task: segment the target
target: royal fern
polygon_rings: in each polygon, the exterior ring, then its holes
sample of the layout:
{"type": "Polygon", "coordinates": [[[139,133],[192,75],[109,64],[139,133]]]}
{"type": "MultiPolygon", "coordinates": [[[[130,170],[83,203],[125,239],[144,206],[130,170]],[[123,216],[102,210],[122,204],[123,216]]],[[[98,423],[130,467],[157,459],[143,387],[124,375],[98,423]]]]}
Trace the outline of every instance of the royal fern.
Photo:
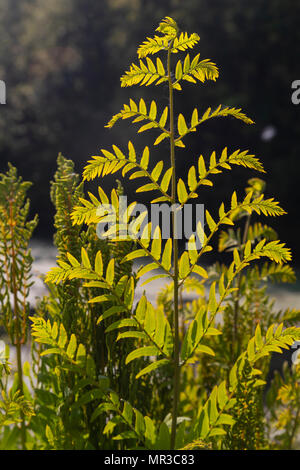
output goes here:
{"type": "MultiPolygon", "coordinates": [[[[289,347],[299,336],[299,330],[294,327],[283,329],[283,325],[269,325],[263,336],[258,320],[253,337],[249,336],[240,346],[244,347],[235,357],[233,353],[221,381],[201,393],[201,404],[196,414],[185,398],[183,408],[180,402],[182,377],[187,376],[189,368],[202,361],[202,357],[215,358],[218,342],[227,328],[217,321],[217,316],[228,311],[228,303],[232,299],[235,318],[239,317],[239,300],[244,272],[248,272],[251,266],[262,259],[272,261],[267,266],[253,272],[253,276],[293,276],[292,271],[284,264],[291,260],[291,253],[267,226],[257,225],[250,228],[250,216],[280,216],[286,213],[274,199],[264,197],[262,181],[254,178],[242,199],[233,191],[228,208],[221,202],[216,217],[210,210],[205,209],[205,223],[198,221],[196,233],[188,237],[186,249],[180,254],[177,232],[178,210],[171,210],[171,234],[165,241],[160,227],[147,220],[147,210],[134,217],[136,202],[131,203],[122,214],[120,193],[113,189],[109,196],[99,185],[98,194],[78,197],[70,216],[74,227],[86,224],[96,233],[97,224],[110,224],[109,229],[101,237],[109,239],[111,244],[131,243],[121,262],[115,255],[105,261],[103,249],[109,242],[102,240],[103,245],[90,251],[82,244],[79,254],[68,251],[58,258],[57,265],[47,275],[47,283],[61,285],[77,282],[90,294],[85,303],[98,312],[96,322],[99,328],[105,326],[104,335],[107,341],[114,335],[117,343],[129,345],[124,360],[124,368],[137,364],[134,383],[143,383],[150,374],[154,381],[164,371],[171,371],[168,383],[172,398],[172,405],[167,416],[156,423],[148,417],[138,414],[134,405],[112,390],[95,411],[97,416],[105,412],[109,417],[104,430],[105,435],[114,434],[114,440],[128,441],[129,446],[174,448],[200,442],[220,448],[225,447],[232,431],[237,437],[241,430],[234,427],[239,401],[248,386],[254,390],[265,382],[257,377],[262,370],[253,367],[271,353],[289,347]],[[213,250],[213,238],[224,225],[231,226],[228,236],[221,235],[220,248],[232,248],[232,263],[211,283],[210,272],[203,265],[203,255],[213,250]],[[156,307],[143,295],[135,302],[135,286],[144,275],[151,273],[145,283],[165,277],[170,283],[163,297],[166,301],[156,307]],[[188,319],[184,318],[185,307],[181,296],[185,289],[195,289],[201,297],[188,306],[188,319]],[[148,257],[149,264],[142,264],[135,274],[128,272],[120,276],[118,270],[124,264],[148,257]],[[231,229],[246,215],[246,229],[242,239],[231,229]],[[179,416],[184,408],[191,416],[179,416]],[[204,286],[206,281],[210,283],[207,295],[204,286]]],[[[138,133],[151,129],[158,132],[154,146],[167,139],[170,147],[170,163],[161,160],[152,167],[149,146],[139,154],[130,140],[126,152],[113,144],[112,150],[103,149],[89,160],[82,177],[87,181],[121,172],[122,176],[131,179],[145,178],[147,182],[138,187],[136,193],[155,192],[152,204],[161,202],[183,209],[191,199],[196,199],[203,186],[213,186],[212,176],[237,165],[261,172],[265,171],[261,162],[247,150],[222,151],[218,159],[216,152],[212,152],[208,161],[201,155],[187,172],[187,178],[177,176],[175,149],[185,146],[184,139],[206,121],[216,117],[233,117],[249,125],[254,123],[241,109],[222,106],[201,112],[195,107],[189,121],[180,112],[175,121],[174,94],[182,89],[184,82],[203,83],[207,80],[216,81],[219,75],[217,66],[209,59],[200,60],[199,53],[192,59],[189,52],[173,65],[172,56],[193,48],[199,41],[199,35],[182,33],[173,19],[167,16],[160,24],[153,38],[148,37],[138,49],[139,63],[131,65],[121,77],[121,87],[152,84],[166,86],[169,94],[169,105],[160,110],[154,99],[149,104],[142,98],[137,102],[131,99],[105,126],[111,128],[120,120],[131,119],[133,123],[142,123],[138,133]],[[166,54],[164,59],[148,57],[158,53],[166,54]]],[[[59,334],[57,326],[45,323],[42,328],[55,337],[51,349],[45,352],[68,358],[68,348],[71,348],[74,360],[77,343],[72,335],[65,353],[55,346],[59,334]]],[[[253,421],[255,414],[245,414],[244,423],[253,421]]]]}

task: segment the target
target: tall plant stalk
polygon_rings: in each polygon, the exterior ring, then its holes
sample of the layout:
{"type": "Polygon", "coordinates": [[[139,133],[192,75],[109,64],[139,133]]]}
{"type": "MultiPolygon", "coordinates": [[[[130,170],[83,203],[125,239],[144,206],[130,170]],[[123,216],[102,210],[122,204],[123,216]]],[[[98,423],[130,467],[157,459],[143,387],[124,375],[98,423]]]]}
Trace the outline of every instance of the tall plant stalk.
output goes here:
{"type": "MultiPolygon", "coordinates": [[[[29,200],[26,200],[26,195],[31,183],[22,181],[22,178],[17,176],[17,170],[10,164],[8,172],[0,175],[0,256],[3,263],[4,269],[0,271],[0,302],[2,317],[2,323],[12,343],[16,348],[17,372],[17,387],[20,399],[24,396],[23,372],[22,357],[22,346],[26,343],[27,327],[27,321],[30,309],[28,298],[31,281],[31,273],[32,259],[28,243],[37,224],[37,217],[30,221],[27,220],[29,209],[29,200]]],[[[22,408],[20,408],[21,434],[21,449],[26,449],[26,428],[25,415],[22,408]]]]}
{"type": "MultiPolygon", "coordinates": [[[[242,273],[240,272],[237,277],[236,284],[236,289],[237,287],[234,305],[234,309],[233,330],[233,342],[232,346],[234,350],[234,344],[238,345],[234,353],[238,355],[240,352],[240,344],[238,326],[239,321],[240,297],[241,277],[242,273]]],[[[251,216],[252,215],[248,214],[246,220],[244,229],[242,242],[239,248],[240,253],[242,252],[242,248],[244,247],[247,241],[248,232],[250,224],[251,216]]]]}
{"type": "Polygon", "coordinates": [[[175,149],[174,116],[174,106],[173,87],[171,75],[171,48],[173,44],[173,41],[170,42],[168,53],[168,67],[167,65],[168,73],[169,101],[170,127],[170,161],[172,169],[172,182],[171,197],[173,209],[172,214],[172,231],[174,272],[173,279],[174,284],[173,299],[173,306],[174,310],[173,317],[174,339],[174,361],[173,394],[172,422],[171,435],[171,449],[175,449],[176,431],[180,382],[179,345],[179,302],[178,255],[177,222],[176,193],[176,172],[175,149]]]}
{"type": "MultiPolygon", "coordinates": [[[[18,388],[21,396],[24,396],[23,383],[22,356],[22,343],[24,342],[24,338],[22,342],[22,336],[20,316],[17,294],[18,293],[17,280],[17,269],[16,262],[17,264],[16,254],[15,239],[14,226],[15,224],[13,214],[13,205],[14,201],[10,199],[9,204],[9,212],[10,216],[9,221],[9,226],[11,241],[11,278],[13,298],[13,310],[15,322],[14,332],[15,334],[15,342],[17,362],[18,388]]],[[[21,441],[22,449],[25,450],[26,448],[26,430],[25,417],[23,412],[21,408],[20,412],[21,428],[21,441]]]]}

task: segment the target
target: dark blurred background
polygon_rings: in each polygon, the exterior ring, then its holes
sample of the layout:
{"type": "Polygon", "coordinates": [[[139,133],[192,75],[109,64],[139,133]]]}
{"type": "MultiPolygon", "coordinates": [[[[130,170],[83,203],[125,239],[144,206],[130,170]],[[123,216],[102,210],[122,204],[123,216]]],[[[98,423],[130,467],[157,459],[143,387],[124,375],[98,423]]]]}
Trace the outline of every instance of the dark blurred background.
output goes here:
{"type": "MultiPolygon", "coordinates": [[[[163,1],[147,0],[0,0],[0,79],[5,81],[7,89],[7,104],[0,106],[0,172],[6,171],[8,160],[17,166],[21,175],[35,184],[30,192],[33,212],[39,212],[40,222],[36,235],[41,238],[51,239],[53,211],[49,196],[50,180],[54,174],[58,151],[76,162],[76,170],[81,173],[87,158],[114,144],[124,148],[131,138],[138,149],[153,142],[155,130],[135,137],[135,127],[124,120],[110,131],[103,126],[131,97],[135,99],[144,96],[147,101],[155,97],[162,108],[166,105],[168,94],[164,86],[141,88],[120,89],[119,77],[136,58],[136,47],[151,34],[163,17],[172,16],[183,31],[196,32],[201,36],[200,44],[190,54],[201,53],[201,57],[212,59],[220,68],[220,80],[196,86],[186,82],[184,94],[176,92],[176,113],[182,112],[189,118],[194,107],[204,111],[209,106],[216,107],[220,104],[241,107],[256,122],[256,126],[248,126],[238,120],[226,119],[212,120],[200,127],[198,132],[185,139],[188,150],[179,149],[177,155],[179,170],[181,174],[201,153],[208,158],[212,150],[220,150],[227,145],[229,149],[249,149],[263,160],[266,171],[267,197],[275,196],[289,214],[270,222],[294,252],[294,265],[300,264],[299,229],[298,209],[300,200],[300,107],[291,103],[292,82],[300,78],[300,0],[167,0],[163,1]]],[[[241,197],[248,178],[260,175],[236,167],[232,172],[215,177],[216,189],[203,191],[201,202],[213,209],[220,200],[229,201],[233,186],[237,188],[241,197]]],[[[168,145],[163,143],[153,149],[153,160],[168,159],[168,145]]],[[[115,178],[108,177],[100,182],[106,190],[115,185],[115,178]]]]}

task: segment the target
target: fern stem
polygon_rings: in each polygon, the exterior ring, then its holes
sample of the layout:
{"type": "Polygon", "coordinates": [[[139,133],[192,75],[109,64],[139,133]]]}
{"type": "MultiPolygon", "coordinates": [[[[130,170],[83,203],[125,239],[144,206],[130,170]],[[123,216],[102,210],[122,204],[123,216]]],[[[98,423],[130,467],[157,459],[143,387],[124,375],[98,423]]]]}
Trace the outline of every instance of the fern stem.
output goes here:
{"type": "MultiPolygon", "coordinates": [[[[236,343],[237,345],[237,349],[236,354],[239,355],[240,353],[240,343],[238,331],[239,311],[240,292],[241,284],[241,270],[238,274],[237,281],[237,288],[235,300],[234,305],[234,314],[233,329],[234,327],[233,336],[233,344],[236,343]]],[[[245,244],[247,240],[248,233],[250,224],[251,216],[252,215],[248,214],[245,225],[244,230],[241,249],[245,244]]],[[[235,360],[234,356],[233,358],[233,362],[235,360]]]]}
{"type": "MultiPolygon", "coordinates": [[[[24,395],[23,384],[22,358],[21,343],[21,328],[19,314],[18,301],[17,296],[16,273],[16,256],[17,258],[15,247],[15,235],[13,227],[13,204],[11,200],[9,205],[10,215],[10,221],[11,249],[11,255],[12,259],[11,264],[12,289],[13,295],[13,300],[14,308],[13,306],[15,321],[15,340],[17,360],[18,389],[22,397],[24,395]]],[[[20,414],[21,424],[21,441],[22,449],[25,450],[26,448],[26,437],[25,418],[23,413],[21,410],[20,414]]]]}
{"type": "Polygon", "coordinates": [[[175,150],[174,121],[174,111],[173,86],[171,76],[171,57],[170,46],[168,53],[168,72],[169,94],[170,127],[170,159],[173,170],[172,177],[172,195],[171,195],[173,207],[172,216],[172,234],[174,251],[173,255],[174,269],[174,291],[173,295],[174,311],[173,317],[174,339],[174,365],[173,388],[172,428],[171,429],[171,449],[175,448],[178,407],[180,380],[179,347],[179,298],[178,265],[178,251],[177,228],[177,216],[175,208],[176,200],[176,173],[175,150]]]}

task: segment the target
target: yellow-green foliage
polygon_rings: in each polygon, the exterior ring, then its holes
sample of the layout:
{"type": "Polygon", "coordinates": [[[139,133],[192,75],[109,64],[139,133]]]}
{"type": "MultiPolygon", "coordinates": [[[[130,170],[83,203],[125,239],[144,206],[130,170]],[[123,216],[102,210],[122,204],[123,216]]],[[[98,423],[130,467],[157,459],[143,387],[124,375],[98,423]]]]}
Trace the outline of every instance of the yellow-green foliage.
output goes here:
{"type": "MultiPolygon", "coordinates": [[[[164,245],[159,227],[155,228],[155,236],[151,241],[151,222],[146,226],[142,235],[138,237],[139,228],[146,214],[141,214],[136,220],[133,232],[136,236],[137,249],[128,254],[123,261],[149,257],[150,263],[138,270],[136,280],[153,269],[159,268],[163,273],[149,278],[168,277],[171,281],[171,315],[161,306],[155,309],[143,294],[135,309],[133,303],[135,281],[132,276],[122,278],[116,283],[114,279],[114,260],[110,262],[106,272],[102,268],[101,251],[91,261],[83,250],[80,260],[68,255],[68,260],[58,260],[59,266],[48,273],[48,280],[57,283],[67,279],[81,278],[87,281],[84,285],[103,288],[105,293],[89,301],[99,303],[114,302],[115,306],[111,307],[99,318],[99,322],[110,316],[115,316],[115,322],[106,329],[106,335],[115,329],[120,330],[117,340],[135,338],[135,345],[126,358],[126,364],[140,357],[151,356],[151,363],[136,374],[137,379],[166,365],[174,369],[173,405],[170,447],[175,447],[176,423],[180,385],[180,372],[202,354],[214,356],[215,352],[207,343],[209,337],[222,334],[221,326],[216,327],[215,320],[218,313],[224,311],[224,302],[236,289],[236,281],[242,271],[254,261],[263,258],[269,259],[280,266],[291,259],[290,250],[276,239],[268,241],[260,236],[268,230],[258,225],[252,229],[259,241],[245,240],[242,249],[234,248],[232,263],[216,282],[211,283],[208,298],[191,320],[179,344],[179,291],[195,272],[204,280],[209,276],[200,262],[203,253],[213,250],[210,241],[222,225],[234,225],[239,212],[277,216],[285,213],[273,198],[266,199],[262,193],[256,193],[255,188],[251,188],[240,202],[234,191],[228,209],[223,202],[219,208],[219,217],[216,221],[206,209],[206,229],[198,222],[197,233],[203,243],[200,249],[196,248],[194,236],[189,240],[188,249],[179,256],[177,239],[173,235],[164,245]],[[118,319],[121,311],[126,313],[126,318],[118,319]]],[[[216,64],[206,59],[199,61],[200,54],[191,59],[188,53],[172,67],[172,55],[192,48],[200,41],[197,34],[180,33],[175,21],[167,16],[160,24],[154,37],[148,38],[138,49],[139,63],[131,65],[121,78],[121,86],[126,87],[134,85],[168,85],[170,103],[160,113],[158,104],[153,100],[148,106],[142,97],[138,103],[131,99],[106,125],[110,128],[120,119],[132,119],[134,123],[142,122],[141,132],[151,129],[157,129],[159,133],[154,145],[167,138],[170,143],[170,164],[165,171],[166,161],[159,161],[151,170],[150,149],[146,146],[140,157],[132,142],[128,142],[128,151],[123,151],[114,144],[111,151],[102,149],[100,155],[93,156],[84,170],[84,179],[89,180],[122,171],[123,177],[148,179],[147,183],[138,187],[137,192],[155,191],[156,195],[152,202],[179,203],[182,207],[192,198],[197,198],[202,185],[213,186],[212,176],[237,164],[264,173],[261,161],[246,150],[229,151],[225,148],[218,159],[214,151],[207,164],[202,154],[187,172],[187,183],[176,175],[175,147],[184,147],[183,139],[191,132],[195,132],[200,124],[211,118],[231,116],[241,120],[247,124],[254,124],[240,109],[218,106],[214,112],[209,108],[202,114],[195,108],[189,122],[180,112],[176,124],[174,119],[173,92],[182,89],[183,81],[194,83],[217,79],[219,74],[216,64]],[[162,53],[167,58],[152,60],[147,56],[162,53]]],[[[253,368],[256,361],[269,354],[291,345],[300,332],[295,328],[283,330],[281,326],[271,325],[263,338],[258,324],[254,336],[249,342],[245,352],[238,357],[229,375],[229,381],[224,381],[214,387],[207,401],[192,418],[194,426],[191,440],[226,436],[226,426],[233,426],[234,420],[229,411],[235,404],[235,395],[245,364],[250,368],[250,377],[258,387],[263,381],[254,377],[259,373],[253,368]]],[[[100,216],[98,210],[100,203],[111,203],[118,214],[119,202],[117,194],[113,191],[110,198],[99,186],[99,199],[90,193],[90,199],[81,199],[81,204],[75,207],[72,216],[73,224],[94,224],[110,220],[110,214],[100,216]]],[[[129,208],[123,219],[119,221],[113,229],[119,230],[131,221],[129,208]]],[[[223,246],[228,241],[223,234],[223,246]]],[[[277,268],[268,268],[275,273],[277,268]]]]}
{"type": "MultiPolygon", "coordinates": [[[[38,305],[37,314],[32,316],[33,354],[33,373],[36,379],[35,396],[36,416],[32,417],[32,429],[38,443],[28,434],[28,447],[48,449],[197,449],[266,448],[261,390],[264,385],[270,354],[290,348],[294,341],[300,339],[300,329],[293,325],[300,315],[296,310],[274,313],[262,282],[268,280],[291,282],[296,278],[290,265],[291,252],[268,225],[252,220],[258,216],[280,216],[286,214],[277,201],[264,195],[265,183],[258,178],[250,179],[244,196],[232,190],[228,199],[218,205],[217,215],[206,209],[204,226],[197,220],[197,234],[202,246],[197,246],[195,235],[191,236],[184,251],[180,253],[176,234],[177,212],[173,210],[171,236],[164,240],[159,226],[153,228],[151,222],[146,223],[140,237],[139,232],[148,212],[132,217],[136,202],[132,202],[124,213],[120,211],[121,186],[106,194],[100,184],[96,195],[89,192],[87,196],[73,171],[73,164],[60,156],[51,195],[56,208],[55,225],[57,231],[55,241],[58,251],[57,265],[48,272],[46,281],[51,293],[38,305]],[[165,277],[168,282],[159,294],[155,306],[144,293],[136,299],[136,285],[165,277]],[[204,266],[204,254],[211,252],[216,235],[219,235],[219,250],[232,253],[228,265],[204,266]],[[112,212],[100,208],[109,204],[118,219],[105,234],[113,240],[98,240],[96,224],[113,221],[112,212]],[[131,262],[143,258],[143,264],[133,273],[131,262]],[[117,238],[130,225],[130,236],[117,238]],[[188,302],[183,299],[186,293],[194,295],[188,302]],[[240,220],[246,220],[242,234],[240,220]]],[[[188,136],[207,120],[219,117],[233,117],[249,125],[254,123],[241,109],[219,106],[202,110],[194,106],[190,118],[174,113],[174,100],[185,84],[205,84],[206,80],[216,81],[220,74],[215,63],[190,52],[200,41],[198,34],[181,32],[173,19],[167,16],[159,25],[153,37],[148,37],[138,49],[138,64],[132,64],[121,77],[121,87],[152,85],[166,87],[169,95],[168,105],[161,107],[156,101],[130,100],[107,124],[108,129],[125,118],[141,124],[138,133],[151,129],[158,132],[153,141],[154,147],[164,140],[169,143],[170,161],[161,160],[153,166],[148,145],[140,153],[130,140],[126,150],[113,145],[110,150],[103,149],[89,160],[83,171],[83,181],[119,174],[124,178],[143,180],[135,192],[153,192],[152,204],[162,202],[182,208],[192,199],[197,199],[203,187],[213,187],[215,175],[238,166],[264,173],[261,161],[247,150],[225,148],[219,153],[213,151],[208,158],[198,154],[185,176],[179,177],[176,168],[176,156],[188,142],[188,136]]],[[[298,402],[290,388],[279,391],[279,398],[284,402],[298,402]]],[[[298,415],[292,418],[279,418],[279,422],[289,422],[289,429],[299,426],[298,415]]]]}

